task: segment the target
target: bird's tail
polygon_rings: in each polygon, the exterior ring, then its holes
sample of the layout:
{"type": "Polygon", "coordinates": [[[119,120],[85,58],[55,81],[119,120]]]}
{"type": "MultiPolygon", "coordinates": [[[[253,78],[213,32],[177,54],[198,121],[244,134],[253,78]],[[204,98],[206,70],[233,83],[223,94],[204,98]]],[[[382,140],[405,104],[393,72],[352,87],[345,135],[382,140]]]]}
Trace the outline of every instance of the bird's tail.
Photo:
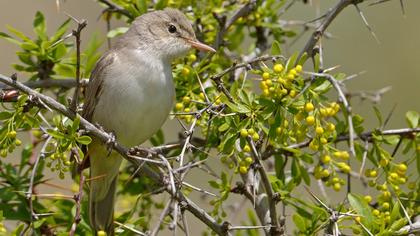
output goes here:
{"type": "Polygon", "coordinates": [[[107,192],[104,198],[100,200],[96,200],[94,194],[96,193],[92,191],[95,188],[91,188],[90,192],[89,201],[89,212],[91,225],[94,230],[96,236],[98,231],[105,231],[107,234],[107,236],[114,236],[114,226],[113,222],[114,210],[114,204],[116,185],[117,181],[117,177],[114,177],[114,179],[111,183],[107,192]]]}
{"type": "Polygon", "coordinates": [[[119,169],[122,159],[117,153],[113,152],[110,155],[107,150],[101,145],[96,145],[94,144],[89,146],[90,176],[89,210],[90,220],[90,224],[96,235],[98,231],[105,231],[108,236],[114,235],[113,217],[114,213],[114,205],[116,188],[119,169]]]}

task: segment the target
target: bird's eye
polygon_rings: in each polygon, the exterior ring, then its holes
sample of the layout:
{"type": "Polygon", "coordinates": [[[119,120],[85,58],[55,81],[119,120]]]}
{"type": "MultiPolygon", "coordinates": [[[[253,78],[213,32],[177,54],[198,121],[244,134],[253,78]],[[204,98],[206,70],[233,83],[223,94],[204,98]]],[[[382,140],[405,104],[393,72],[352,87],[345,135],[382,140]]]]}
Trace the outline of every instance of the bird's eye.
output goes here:
{"type": "Polygon", "coordinates": [[[168,30],[170,33],[174,33],[178,30],[177,29],[174,25],[170,24],[172,25],[169,25],[168,30]]]}

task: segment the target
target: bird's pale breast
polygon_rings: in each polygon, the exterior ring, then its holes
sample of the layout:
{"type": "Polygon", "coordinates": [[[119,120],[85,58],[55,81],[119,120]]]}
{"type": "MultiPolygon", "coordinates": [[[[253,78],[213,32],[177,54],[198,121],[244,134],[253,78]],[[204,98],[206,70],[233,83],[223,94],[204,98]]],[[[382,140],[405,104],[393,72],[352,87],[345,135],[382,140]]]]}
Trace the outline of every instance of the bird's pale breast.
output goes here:
{"type": "Polygon", "coordinates": [[[105,130],[114,132],[118,141],[125,146],[134,146],[142,143],[156,133],[166,120],[172,106],[174,98],[174,87],[173,83],[170,63],[155,58],[151,55],[144,55],[139,50],[122,55],[117,55],[115,61],[104,79],[104,85],[97,106],[93,115],[93,121],[102,125],[105,130]]]}

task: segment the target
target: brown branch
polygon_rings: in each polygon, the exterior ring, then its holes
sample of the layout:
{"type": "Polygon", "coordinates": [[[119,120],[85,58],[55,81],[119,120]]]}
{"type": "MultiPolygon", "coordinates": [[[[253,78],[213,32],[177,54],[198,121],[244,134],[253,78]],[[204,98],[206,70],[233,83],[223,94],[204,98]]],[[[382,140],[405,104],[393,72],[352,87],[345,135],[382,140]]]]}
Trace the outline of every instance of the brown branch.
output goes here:
{"type": "Polygon", "coordinates": [[[270,223],[272,227],[270,229],[270,235],[280,235],[281,233],[281,227],[278,221],[276,206],[277,200],[275,195],[270,181],[268,177],[267,172],[262,162],[261,161],[261,157],[257,149],[256,148],[255,144],[251,137],[247,138],[249,144],[250,144],[255,163],[257,166],[256,168],[259,173],[267,195],[269,206],[270,211],[269,209],[270,218],[271,222],[270,223]]]}
{"type": "Polygon", "coordinates": [[[318,27],[313,33],[302,50],[301,51],[299,55],[299,59],[305,52],[310,57],[314,56],[313,55],[313,49],[316,44],[321,38],[326,30],[335,18],[337,17],[340,12],[348,6],[352,4],[356,4],[364,1],[362,0],[340,0],[334,7],[327,12],[322,22],[318,27]]]}
{"type": "Polygon", "coordinates": [[[106,11],[119,13],[131,19],[133,17],[130,13],[130,12],[119,6],[110,2],[111,1],[105,0],[98,0],[98,2],[105,4],[107,7],[106,11]]]}
{"type": "Polygon", "coordinates": [[[233,14],[234,15],[227,20],[226,21],[226,17],[220,17],[218,16],[214,13],[215,18],[219,21],[219,30],[216,36],[216,41],[215,39],[214,47],[216,50],[221,46],[223,45],[223,38],[228,29],[241,17],[244,17],[250,14],[256,7],[256,0],[252,0],[244,4],[233,14]]]}
{"type": "Polygon", "coordinates": [[[87,21],[84,19],[80,20],[80,21],[73,17],[69,15],[74,21],[78,24],[77,29],[72,31],[72,35],[75,37],[76,41],[76,86],[72,100],[69,108],[77,113],[78,102],[79,98],[80,88],[80,57],[81,51],[80,47],[81,41],[81,32],[87,25],[87,21]]]}

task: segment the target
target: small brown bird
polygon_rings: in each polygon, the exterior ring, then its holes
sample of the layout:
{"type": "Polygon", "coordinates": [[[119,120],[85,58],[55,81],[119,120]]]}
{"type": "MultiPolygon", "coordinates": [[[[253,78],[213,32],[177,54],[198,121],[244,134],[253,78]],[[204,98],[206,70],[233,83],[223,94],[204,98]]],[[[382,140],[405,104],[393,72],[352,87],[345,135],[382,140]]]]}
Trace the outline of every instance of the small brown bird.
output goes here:
{"type": "MultiPolygon", "coordinates": [[[[150,138],[164,123],[172,107],[175,94],[170,61],[185,54],[192,48],[214,52],[213,48],[197,41],[191,24],[183,13],[173,8],[147,13],[137,18],[126,33],[120,37],[113,47],[101,57],[92,73],[87,90],[86,99],[82,116],[92,122],[100,125],[104,130],[115,134],[117,142],[127,147],[138,145],[150,138]]],[[[115,193],[118,173],[122,158],[115,152],[108,153],[106,146],[98,140],[94,138],[87,151],[90,162],[90,175],[92,179],[90,186],[89,200],[90,204],[90,225],[95,232],[104,231],[109,235],[114,235],[113,218],[115,193]]]]}

